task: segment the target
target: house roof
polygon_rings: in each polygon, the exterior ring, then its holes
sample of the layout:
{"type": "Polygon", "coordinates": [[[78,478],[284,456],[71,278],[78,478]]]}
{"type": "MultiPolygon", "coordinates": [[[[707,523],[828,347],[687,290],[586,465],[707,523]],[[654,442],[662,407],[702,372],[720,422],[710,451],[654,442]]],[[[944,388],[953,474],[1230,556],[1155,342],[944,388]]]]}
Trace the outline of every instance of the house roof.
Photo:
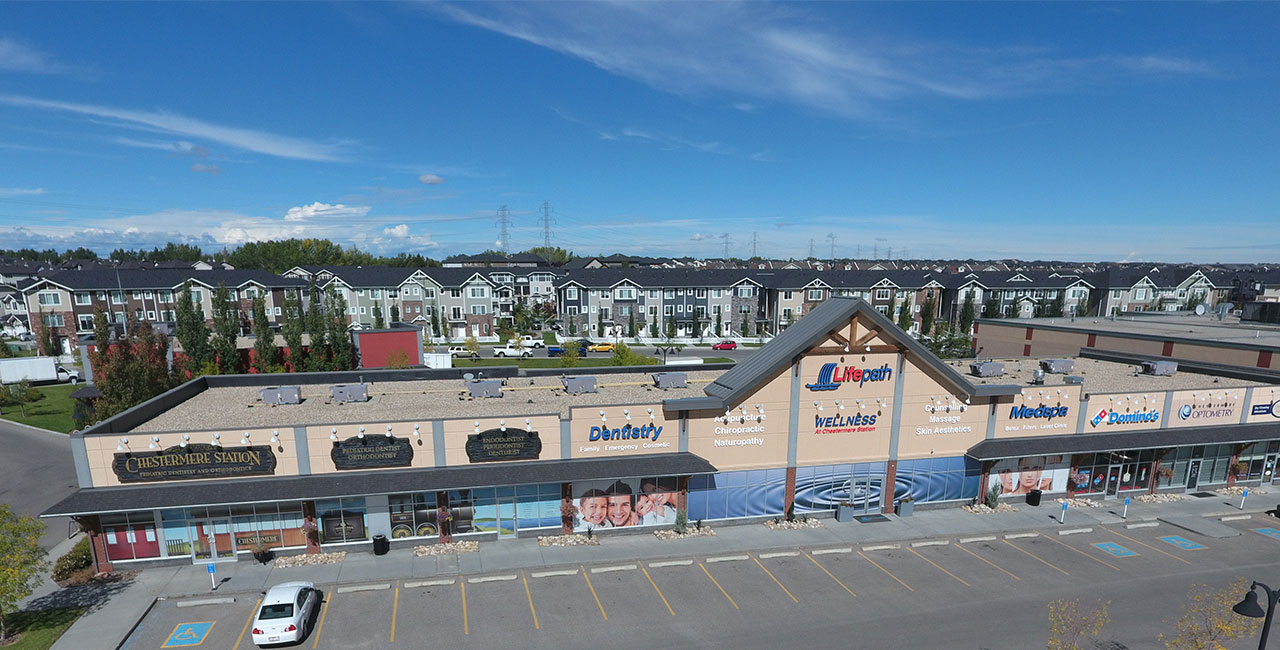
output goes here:
{"type": "Polygon", "coordinates": [[[232,288],[254,283],[267,288],[294,287],[307,286],[303,279],[280,276],[263,270],[139,269],[95,268],[90,270],[74,270],[58,272],[45,277],[20,283],[19,288],[26,292],[45,282],[74,291],[94,290],[179,289],[188,280],[213,287],[223,283],[232,288]]]}

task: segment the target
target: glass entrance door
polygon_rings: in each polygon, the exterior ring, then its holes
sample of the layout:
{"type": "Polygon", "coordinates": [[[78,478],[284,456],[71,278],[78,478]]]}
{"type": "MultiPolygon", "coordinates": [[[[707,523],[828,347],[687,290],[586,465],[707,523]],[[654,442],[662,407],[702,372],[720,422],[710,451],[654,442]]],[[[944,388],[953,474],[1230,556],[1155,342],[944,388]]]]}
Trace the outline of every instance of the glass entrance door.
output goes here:
{"type": "Polygon", "coordinates": [[[1105,497],[1115,497],[1119,486],[1121,474],[1121,465],[1110,465],[1108,471],[1107,481],[1105,497]]]}
{"type": "Polygon", "coordinates": [[[860,506],[861,514],[872,514],[881,512],[882,490],[884,482],[883,476],[874,476],[864,475],[853,477],[850,487],[850,500],[856,507],[860,506]]]}
{"type": "Polygon", "coordinates": [[[1194,459],[1189,462],[1187,477],[1186,488],[1188,491],[1196,489],[1198,481],[1202,459],[1194,459]]]}
{"type": "Polygon", "coordinates": [[[224,561],[235,561],[236,555],[230,521],[227,517],[210,519],[198,520],[192,525],[192,534],[193,562],[224,561]]]}
{"type": "Polygon", "coordinates": [[[510,495],[498,497],[496,510],[497,516],[497,527],[499,539],[516,539],[518,527],[516,501],[515,497],[510,495]]]}

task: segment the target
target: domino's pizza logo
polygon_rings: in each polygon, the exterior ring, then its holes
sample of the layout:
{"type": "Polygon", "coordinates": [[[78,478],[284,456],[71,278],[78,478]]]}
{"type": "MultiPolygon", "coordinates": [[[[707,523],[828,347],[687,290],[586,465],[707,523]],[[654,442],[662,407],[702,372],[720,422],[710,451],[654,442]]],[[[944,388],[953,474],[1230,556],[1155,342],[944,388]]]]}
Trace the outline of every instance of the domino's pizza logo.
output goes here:
{"type": "Polygon", "coordinates": [[[1096,428],[1098,426],[1104,421],[1105,421],[1109,412],[1107,408],[1102,408],[1091,420],[1091,425],[1096,428]]]}

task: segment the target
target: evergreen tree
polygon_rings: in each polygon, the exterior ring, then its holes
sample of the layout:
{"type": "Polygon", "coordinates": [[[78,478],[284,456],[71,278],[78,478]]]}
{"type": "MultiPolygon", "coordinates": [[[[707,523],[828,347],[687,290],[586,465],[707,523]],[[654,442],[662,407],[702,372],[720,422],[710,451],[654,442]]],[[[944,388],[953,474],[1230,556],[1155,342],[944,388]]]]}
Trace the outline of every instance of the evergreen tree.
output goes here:
{"type": "Polygon", "coordinates": [[[897,313],[897,298],[896,291],[891,291],[890,300],[887,309],[885,313],[890,320],[896,319],[897,313]]]}
{"type": "Polygon", "coordinates": [[[373,325],[375,329],[385,329],[386,325],[383,314],[381,302],[379,300],[373,307],[373,313],[374,321],[373,325]]]}
{"type": "Polygon", "coordinates": [[[720,337],[724,336],[723,331],[723,327],[722,314],[718,311],[716,314],[715,333],[716,337],[720,337]]]}
{"type": "Polygon", "coordinates": [[[637,335],[637,326],[635,317],[634,312],[630,312],[628,316],[629,316],[628,328],[628,336],[634,339],[637,335]]]}
{"type": "Polygon", "coordinates": [[[319,372],[328,369],[328,360],[330,352],[327,340],[328,329],[324,313],[324,292],[316,286],[313,280],[309,288],[310,298],[308,302],[305,323],[305,327],[309,337],[309,347],[306,359],[306,372],[319,372]]]}
{"type": "Polygon", "coordinates": [[[988,296],[983,309],[983,316],[986,318],[997,319],[1003,316],[1002,310],[1000,304],[999,293],[993,290],[988,292],[988,296]]]}
{"type": "Polygon", "coordinates": [[[434,336],[442,336],[440,312],[444,310],[442,306],[439,311],[433,307],[430,308],[431,314],[431,325],[434,336]]]}
{"type": "Polygon", "coordinates": [[[393,304],[390,308],[390,321],[392,324],[397,323],[401,321],[399,306],[393,304]]]}
{"type": "Polygon", "coordinates": [[[48,324],[47,317],[42,309],[39,314],[39,318],[40,330],[38,339],[39,349],[41,354],[47,356],[57,356],[60,352],[57,347],[55,328],[48,324]]]}
{"type": "Polygon", "coordinates": [[[302,341],[305,327],[300,297],[290,298],[286,296],[283,307],[285,318],[281,325],[281,330],[288,352],[288,362],[292,372],[301,372],[306,368],[302,341]]]}
{"type": "Polygon", "coordinates": [[[208,373],[212,370],[216,372],[214,364],[214,352],[210,342],[211,333],[205,318],[202,305],[193,301],[191,284],[188,280],[184,285],[179,295],[176,310],[175,334],[182,348],[185,359],[185,369],[191,378],[208,373]]]}
{"type": "Polygon", "coordinates": [[[972,289],[966,293],[964,302],[961,311],[958,334],[966,337],[971,335],[973,325],[976,315],[976,310],[972,289]]]}
{"type": "Polygon", "coordinates": [[[659,322],[656,317],[651,321],[649,323],[649,334],[651,338],[656,338],[660,335],[658,334],[659,322]]]}
{"type": "Polygon", "coordinates": [[[907,294],[898,315],[897,324],[903,331],[909,331],[913,323],[911,294],[907,294]]]}
{"type": "Polygon", "coordinates": [[[265,299],[262,295],[253,299],[253,331],[255,338],[253,368],[260,373],[266,373],[275,371],[276,361],[278,350],[274,340],[276,335],[271,328],[266,314],[265,299]]]}
{"type": "Polygon", "coordinates": [[[749,313],[744,311],[741,332],[741,336],[746,337],[750,335],[749,328],[749,313]]]}
{"type": "Polygon", "coordinates": [[[577,336],[577,327],[576,325],[578,318],[571,315],[568,319],[568,332],[570,336],[577,336]]]}
{"type": "Polygon", "coordinates": [[[928,292],[922,304],[921,327],[920,332],[921,336],[927,336],[931,333],[933,326],[936,306],[933,292],[928,292]]]}
{"type": "Polygon", "coordinates": [[[335,370],[351,370],[354,366],[354,351],[346,316],[346,301],[332,285],[326,295],[326,313],[329,319],[327,338],[332,354],[330,369],[335,370]]]}
{"type": "Polygon", "coordinates": [[[1055,317],[1061,317],[1065,315],[1065,300],[1066,294],[1065,290],[1059,290],[1057,295],[1052,305],[1051,313],[1048,315],[1055,317]]]}
{"type": "Polygon", "coordinates": [[[217,363],[221,374],[239,374],[244,371],[236,341],[240,328],[238,308],[230,296],[230,291],[221,281],[214,293],[212,306],[214,323],[214,335],[212,346],[217,358],[217,363]]]}
{"type": "Polygon", "coordinates": [[[677,327],[674,315],[668,316],[667,331],[667,338],[674,338],[676,335],[677,327]]]}
{"type": "Polygon", "coordinates": [[[598,336],[604,336],[605,331],[604,324],[604,311],[597,311],[597,317],[596,332],[598,336]]]}

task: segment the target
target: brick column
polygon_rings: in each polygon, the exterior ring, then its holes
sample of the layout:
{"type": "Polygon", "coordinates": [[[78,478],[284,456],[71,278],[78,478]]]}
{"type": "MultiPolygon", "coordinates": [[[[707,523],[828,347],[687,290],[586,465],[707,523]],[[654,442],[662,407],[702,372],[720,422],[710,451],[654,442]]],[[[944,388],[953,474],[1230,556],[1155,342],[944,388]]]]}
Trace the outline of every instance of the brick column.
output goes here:
{"type": "Polygon", "coordinates": [[[95,566],[98,573],[109,573],[113,571],[113,567],[107,555],[99,518],[95,516],[88,516],[78,520],[84,530],[89,537],[95,566]]]}
{"type": "Polygon", "coordinates": [[[993,461],[982,461],[978,494],[977,503],[984,503],[986,494],[990,479],[991,470],[994,465],[993,461]]]}
{"type": "Polygon", "coordinates": [[[450,512],[448,501],[448,493],[444,491],[439,491],[436,496],[437,504],[437,524],[439,529],[438,544],[451,543],[452,539],[452,522],[439,516],[440,512],[450,512]]]}
{"type": "Polygon", "coordinates": [[[794,519],[794,507],[796,484],[796,477],[797,471],[795,467],[788,467],[786,470],[784,499],[784,512],[788,521],[794,519]]]}
{"type": "Polygon", "coordinates": [[[304,525],[310,523],[314,528],[306,533],[306,554],[317,554],[321,552],[319,541],[319,523],[316,515],[315,502],[307,500],[302,502],[302,506],[304,525]]]}
{"type": "Polygon", "coordinates": [[[1067,498],[1071,498],[1075,496],[1075,489],[1076,481],[1074,480],[1079,468],[1079,460],[1082,455],[1073,453],[1069,469],[1066,491],[1067,498]]]}
{"type": "Polygon", "coordinates": [[[562,483],[562,503],[561,507],[562,519],[562,534],[568,535],[573,533],[574,523],[574,518],[571,514],[573,506],[572,491],[572,485],[569,481],[562,483]]]}
{"type": "Polygon", "coordinates": [[[1233,445],[1233,451],[1229,463],[1227,478],[1227,487],[1233,487],[1237,481],[1236,474],[1236,465],[1239,463],[1240,453],[1247,445],[1242,444],[1233,445]]]}
{"type": "Polygon", "coordinates": [[[894,512],[894,501],[896,489],[896,479],[897,461],[893,460],[887,462],[887,467],[884,481],[881,492],[882,510],[882,514],[889,514],[894,512]]]}

